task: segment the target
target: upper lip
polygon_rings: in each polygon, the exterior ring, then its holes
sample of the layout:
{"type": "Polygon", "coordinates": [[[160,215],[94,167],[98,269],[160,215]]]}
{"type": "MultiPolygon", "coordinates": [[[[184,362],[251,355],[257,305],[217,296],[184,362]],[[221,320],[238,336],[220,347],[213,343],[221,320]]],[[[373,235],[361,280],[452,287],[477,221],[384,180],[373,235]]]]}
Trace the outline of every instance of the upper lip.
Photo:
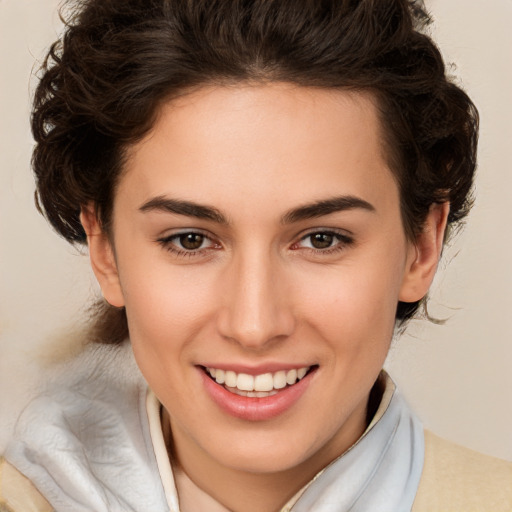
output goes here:
{"type": "Polygon", "coordinates": [[[272,362],[256,365],[251,365],[240,363],[220,363],[211,362],[197,365],[206,368],[211,368],[220,369],[226,371],[232,371],[236,373],[242,373],[255,376],[267,373],[274,373],[280,371],[285,371],[314,366],[314,364],[302,363],[284,363],[272,362]]]}

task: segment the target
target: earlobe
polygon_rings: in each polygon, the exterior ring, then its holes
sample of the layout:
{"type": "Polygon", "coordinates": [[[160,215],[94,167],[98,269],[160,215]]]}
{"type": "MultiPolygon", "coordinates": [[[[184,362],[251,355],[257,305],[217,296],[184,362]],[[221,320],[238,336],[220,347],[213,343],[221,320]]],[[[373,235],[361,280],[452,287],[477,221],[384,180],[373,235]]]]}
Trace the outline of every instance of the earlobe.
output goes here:
{"type": "Polygon", "coordinates": [[[91,265],[94,273],[102,291],[103,296],[107,302],[113,306],[120,307],[124,307],[124,299],[120,284],[117,266],[112,245],[106,233],[102,230],[97,218],[93,205],[88,205],[81,208],[80,219],[86,233],[91,265]]]}
{"type": "Polygon", "coordinates": [[[430,209],[421,232],[417,237],[414,244],[411,245],[403,281],[399,296],[399,300],[403,302],[415,302],[422,299],[427,293],[434,277],[441,254],[443,245],[449,210],[449,203],[445,202],[440,204],[433,204],[430,209]]]}

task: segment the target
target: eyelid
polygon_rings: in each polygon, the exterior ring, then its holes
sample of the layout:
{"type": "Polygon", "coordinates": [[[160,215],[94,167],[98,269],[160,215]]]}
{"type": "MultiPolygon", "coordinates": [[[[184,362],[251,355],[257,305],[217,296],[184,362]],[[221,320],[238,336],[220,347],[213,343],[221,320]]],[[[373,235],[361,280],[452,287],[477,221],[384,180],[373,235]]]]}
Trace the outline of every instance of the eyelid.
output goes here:
{"type": "Polygon", "coordinates": [[[214,238],[212,234],[206,230],[200,228],[190,227],[185,227],[181,228],[169,229],[165,231],[165,234],[158,236],[158,240],[168,239],[182,235],[192,233],[201,235],[211,239],[214,238]]]}
{"type": "Polygon", "coordinates": [[[345,229],[336,228],[328,227],[317,227],[305,230],[303,233],[299,234],[297,238],[301,241],[309,236],[319,233],[324,234],[330,234],[345,240],[353,240],[354,236],[351,232],[345,229]]]}

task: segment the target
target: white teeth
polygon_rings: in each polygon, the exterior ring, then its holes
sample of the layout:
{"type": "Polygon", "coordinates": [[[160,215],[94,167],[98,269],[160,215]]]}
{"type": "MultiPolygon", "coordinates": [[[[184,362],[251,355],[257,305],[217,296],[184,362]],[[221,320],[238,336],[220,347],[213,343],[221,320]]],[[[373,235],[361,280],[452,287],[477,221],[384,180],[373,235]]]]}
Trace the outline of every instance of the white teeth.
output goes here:
{"type": "Polygon", "coordinates": [[[257,375],[254,380],[254,391],[271,391],[274,387],[273,376],[270,372],[265,374],[257,375]]]}
{"type": "Polygon", "coordinates": [[[284,388],[288,385],[292,385],[305,376],[310,367],[304,367],[297,369],[293,369],[286,371],[282,370],[274,373],[267,373],[254,376],[248,374],[229,371],[208,367],[207,371],[218,384],[223,384],[231,391],[242,396],[257,397],[269,396],[284,388]]]}
{"type": "Polygon", "coordinates": [[[225,385],[229,387],[236,387],[237,383],[237,375],[235,372],[231,371],[226,371],[225,374],[225,385]]]}
{"type": "Polygon", "coordinates": [[[236,386],[239,390],[248,391],[253,391],[255,382],[255,378],[251,375],[240,373],[237,378],[236,386]]]}
{"type": "Polygon", "coordinates": [[[274,374],[273,379],[273,387],[276,389],[281,389],[285,387],[286,387],[287,383],[286,376],[286,372],[284,371],[279,371],[274,374]]]}
{"type": "Polygon", "coordinates": [[[261,397],[272,396],[278,393],[277,392],[276,390],[275,390],[273,390],[269,392],[255,392],[256,396],[257,397],[261,397]]]}
{"type": "Polygon", "coordinates": [[[286,380],[288,385],[291,385],[295,383],[297,379],[297,370],[293,369],[291,370],[289,370],[286,375],[286,380]]]}
{"type": "Polygon", "coordinates": [[[228,388],[229,391],[240,396],[245,396],[253,398],[257,398],[255,397],[261,398],[275,395],[277,393],[276,389],[269,392],[255,391],[242,391],[237,388],[228,388]]]}

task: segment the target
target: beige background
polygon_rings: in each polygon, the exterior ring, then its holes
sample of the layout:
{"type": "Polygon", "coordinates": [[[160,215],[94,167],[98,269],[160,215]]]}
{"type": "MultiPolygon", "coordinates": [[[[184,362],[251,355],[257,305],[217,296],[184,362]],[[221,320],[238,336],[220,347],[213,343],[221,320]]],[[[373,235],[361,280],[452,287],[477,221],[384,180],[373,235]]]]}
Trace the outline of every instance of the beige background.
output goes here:
{"type": "MultiPolygon", "coordinates": [[[[445,327],[418,322],[396,343],[386,365],[426,425],[441,435],[484,452],[512,460],[512,271],[511,267],[512,237],[512,148],[512,34],[509,23],[512,18],[512,0],[430,0],[428,4],[436,20],[433,34],[448,61],[458,63],[452,70],[471,95],[481,111],[482,122],[479,171],[477,186],[478,201],[465,232],[445,254],[432,295],[431,309],[435,315],[450,318],[445,327]]],[[[33,184],[29,169],[31,142],[28,120],[30,91],[29,80],[33,66],[58,33],[57,0],[0,0],[0,375],[0,450],[8,437],[15,416],[39,380],[46,361],[44,355],[74,344],[69,328],[77,325],[87,299],[96,290],[85,258],[53,234],[33,206],[33,184]]]]}

